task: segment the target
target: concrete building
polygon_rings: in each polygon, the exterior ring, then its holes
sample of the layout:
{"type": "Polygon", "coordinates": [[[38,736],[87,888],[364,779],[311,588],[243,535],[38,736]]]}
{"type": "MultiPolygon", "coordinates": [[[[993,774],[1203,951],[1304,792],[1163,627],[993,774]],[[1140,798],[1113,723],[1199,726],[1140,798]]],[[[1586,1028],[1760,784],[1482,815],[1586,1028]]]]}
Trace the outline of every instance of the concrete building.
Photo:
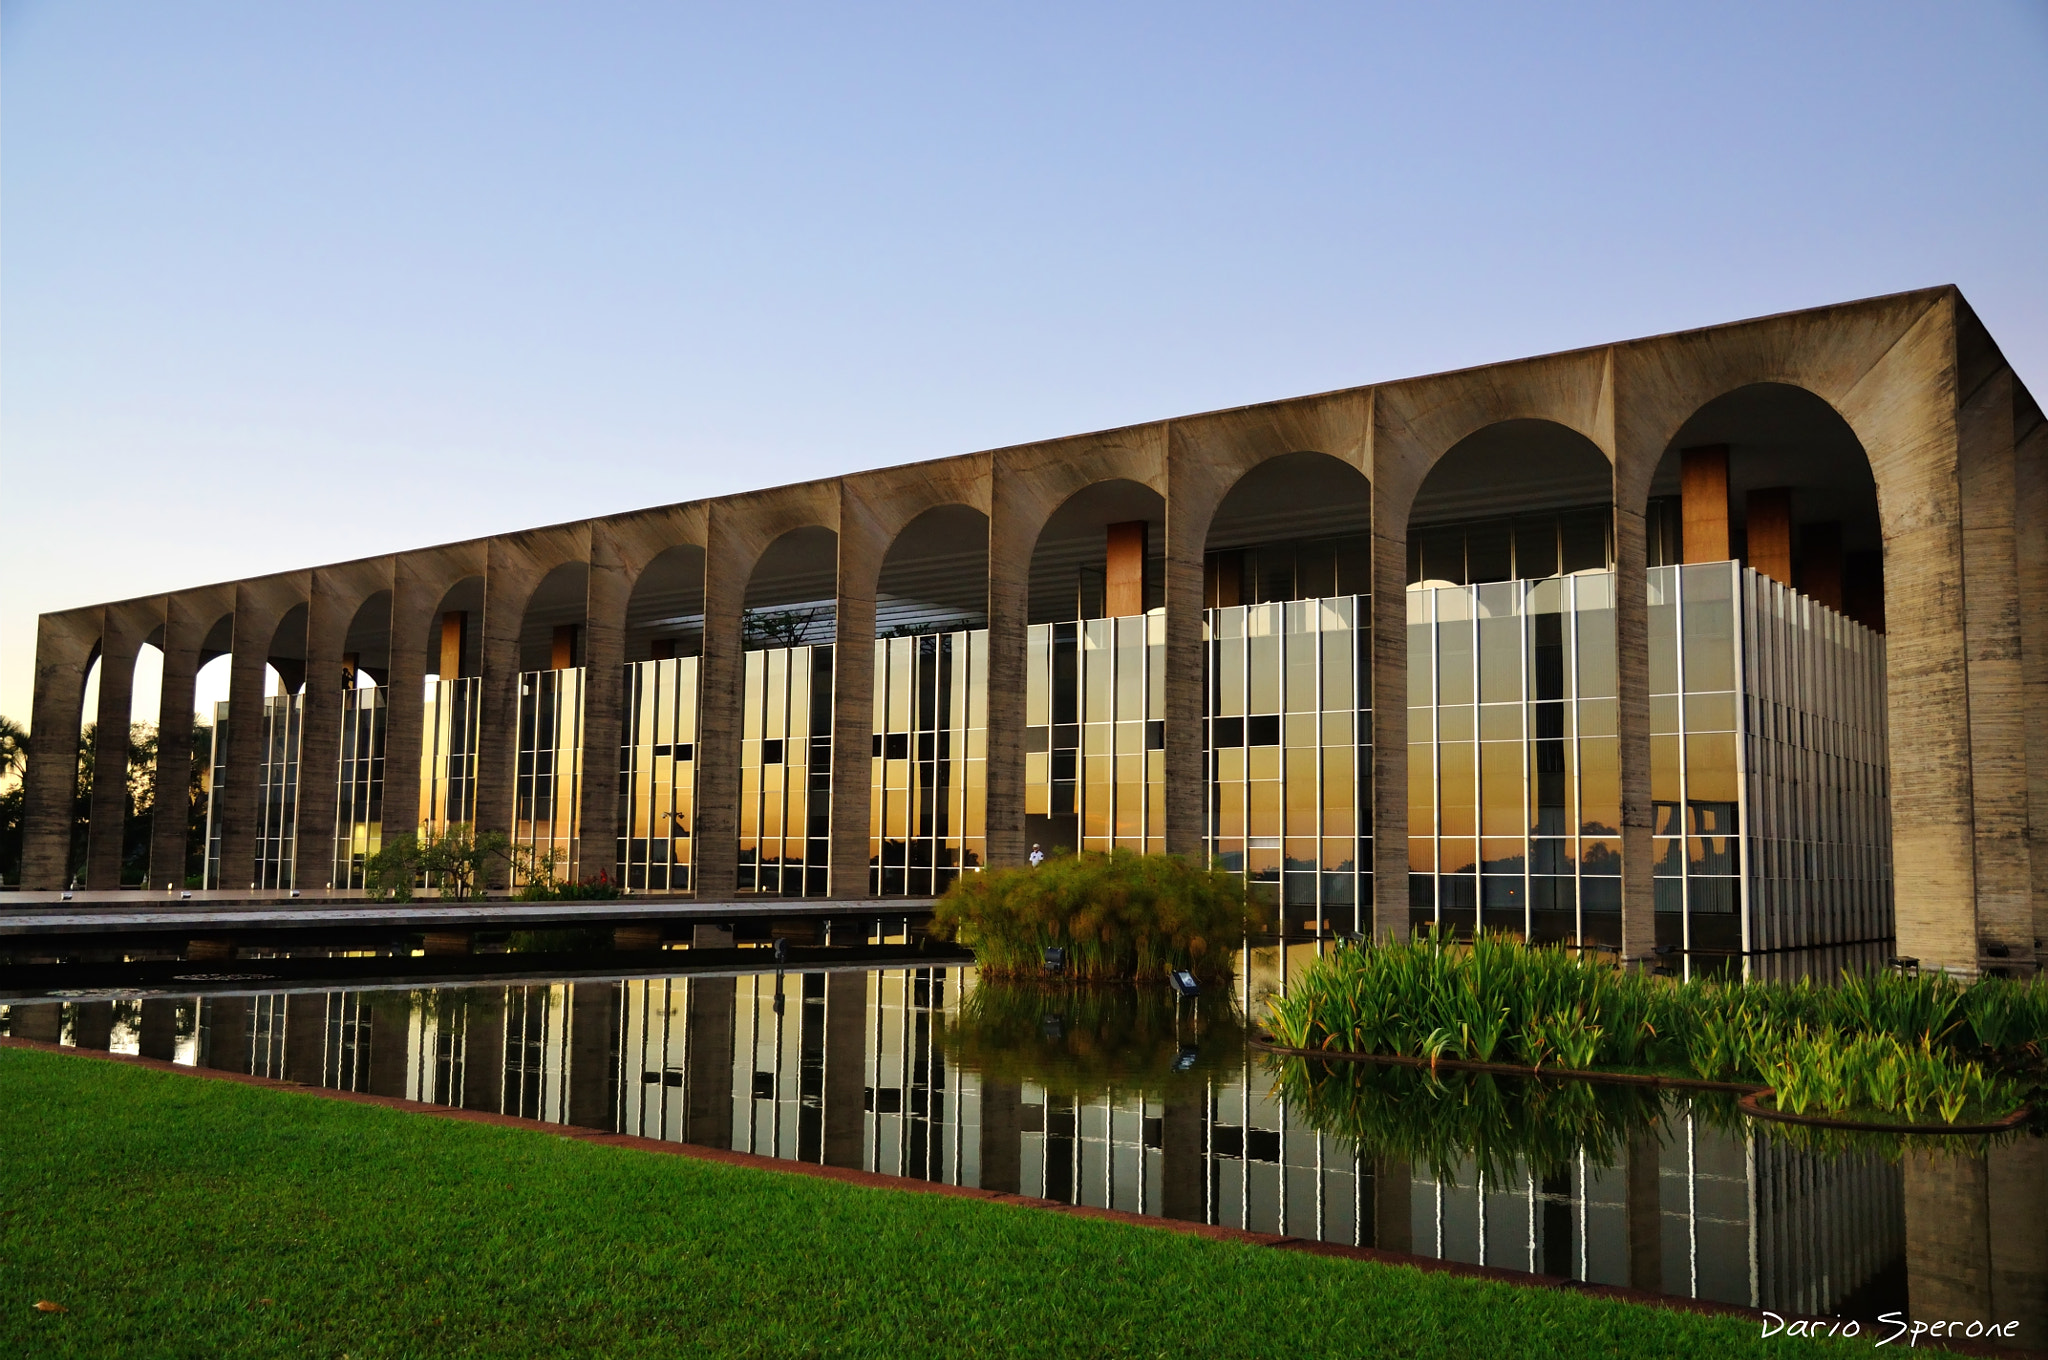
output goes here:
{"type": "Polygon", "coordinates": [[[134,658],[148,644],[165,656],[151,887],[184,883],[193,675],[211,657],[231,655],[230,703],[216,728],[204,876],[208,886],[349,889],[387,831],[467,823],[508,833],[570,877],[617,876],[637,891],[816,898],[929,897],[962,871],[1023,862],[1032,844],[1215,855],[1279,903],[1287,935],[1397,934],[1426,919],[1613,946],[1749,954],[1895,938],[1897,951],[1964,973],[2036,966],[2048,899],[2048,437],[2035,404],[1956,289],[1940,288],[1440,375],[1363,387],[49,614],[41,619],[26,812],[25,886],[120,887],[121,837],[97,834],[72,864],[72,790],[87,673],[100,668],[95,825],[118,825],[134,658]]]}

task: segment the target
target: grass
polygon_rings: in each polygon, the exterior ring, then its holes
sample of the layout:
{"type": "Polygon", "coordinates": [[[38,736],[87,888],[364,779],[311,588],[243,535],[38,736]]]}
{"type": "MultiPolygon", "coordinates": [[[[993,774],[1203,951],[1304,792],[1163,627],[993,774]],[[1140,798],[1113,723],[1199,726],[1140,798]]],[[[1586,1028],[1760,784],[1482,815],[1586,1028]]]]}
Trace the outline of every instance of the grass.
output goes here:
{"type": "Polygon", "coordinates": [[[2000,1118],[2020,1108],[2048,1042],[2048,983],[1987,979],[1968,986],[1938,975],[1848,977],[1835,987],[1693,980],[1682,984],[1488,933],[1465,943],[1432,934],[1415,941],[1339,949],[1316,960],[1269,1006],[1268,1027],[1286,1047],[1521,1064],[1529,1067],[1659,1072],[1708,1080],[1770,1084],[1791,1113],[1877,1109],[1892,1121],[1966,1123],[2000,1118]]]}
{"type": "Polygon", "coordinates": [[[0,1048],[0,1097],[10,1132],[0,1185],[0,1354],[161,1356],[870,1355],[1672,1356],[1777,1354],[1752,1322],[1306,1255],[993,1204],[881,1190],[608,1147],[533,1131],[488,1127],[65,1056],[0,1048]],[[32,1311],[41,1298],[65,1305],[64,1314],[32,1311]]]}

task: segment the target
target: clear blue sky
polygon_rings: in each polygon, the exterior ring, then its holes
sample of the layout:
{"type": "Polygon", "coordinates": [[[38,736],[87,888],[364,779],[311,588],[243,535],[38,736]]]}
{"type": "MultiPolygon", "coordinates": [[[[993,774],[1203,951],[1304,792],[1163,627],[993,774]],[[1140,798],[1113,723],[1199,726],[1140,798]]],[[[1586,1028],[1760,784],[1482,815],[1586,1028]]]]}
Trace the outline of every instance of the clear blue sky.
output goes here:
{"type": "Polygon", "coordinates": [[[1807,5],[1091,5],[157,4],[8,0],[0,144],[0,711],[28,719],[36,612],[513,528],[1949,282],[1960,284],[2036,393],[2048,397],[2048,6],[2013,2],[1807,5]]]}

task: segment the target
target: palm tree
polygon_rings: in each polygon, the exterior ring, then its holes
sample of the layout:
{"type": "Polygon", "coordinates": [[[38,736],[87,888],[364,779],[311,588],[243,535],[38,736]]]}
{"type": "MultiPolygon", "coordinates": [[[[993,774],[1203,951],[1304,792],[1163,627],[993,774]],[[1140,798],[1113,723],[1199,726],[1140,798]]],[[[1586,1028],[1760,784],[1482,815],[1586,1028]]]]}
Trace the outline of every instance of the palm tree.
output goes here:
{"type": "Polygon", "coordinates": [[[24,773],[28,746],[28,733],[17,721],[0,714],[0,784],[5,784],[12,778],[18,778],[24,773]]]}

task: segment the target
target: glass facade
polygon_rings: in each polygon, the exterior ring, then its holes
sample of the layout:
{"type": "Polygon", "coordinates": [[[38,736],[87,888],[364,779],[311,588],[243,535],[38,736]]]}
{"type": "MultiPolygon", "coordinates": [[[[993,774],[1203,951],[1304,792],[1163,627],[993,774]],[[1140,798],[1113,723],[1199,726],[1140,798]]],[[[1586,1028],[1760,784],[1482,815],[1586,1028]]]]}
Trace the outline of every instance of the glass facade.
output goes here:
{"type": "Polygon", "coordinates": [[[1741,787],[1751,823],[1744,869],[1751,925],[1748,947],[1760,951],[1891,938],[1894,932],[1893,866],[1891,861],[1885,637],[1752,570],[1740,572],[1743,775],[1741,787]]]}
{"type": "Polygon", "coordinates": [[[475,817],[481,678],[473,677],[427,681],[424,707],[419,828],[422,834],[440,834],[457,824],[473,824],[475,817]]]}
{"type": "Polygon", "coordinates": [[[745,652],[740,778],[738,891],[791,896],[825,896],[829,890],[833,677],[833,646],[812,645],[745,652]]]}
{"type": "Polygon", "coordinates": [[[616,882],[633,890],[685,891],[691,888],[699,682],[699,659],[689,656],[632,663],[625,668],[623,697],[625,724],[620,764],[620,838],[616,869],[616,882]]]}
{"type": "Polygon", "coordinates": [[[1288,934],[1349,934],[1370,926],[1372,887],[1370,597],[1359,595],[1212,609],[1206,615],[1208,690],[1209,853],[1226,869],[1244,876],[1253,891],[1282,909],[1288,934]]]}
{"type": "Polygon", "coordinates": [[[979,869],[985,858],[987,631],[983,629],[879,640],[875,645],[869,891],[878,896],[929,896],[943,892],[963,870],[979,869]]]}
{"type": "MultiPolygon", "coordinates": [[[[295,886],[296,822],[303,695],[272,695],[264,698],[261,758],[256,774],[257,798],[256,879],[250,886],[267,889],[289,889],[295,886]]],[[[222,800],[210,795],[226,786],[230,738],[228,702],[215,704],[211,743],[204,885],[208,890],[241,886],[222,881],[222,800]]]]}
{"type": "Polygon", "coordinates": [[[1164,850],[1165,624],[1163,609],[1149,614],[1030,626],[1027,647],[1025,791],[1027,817],[1049,819],[1047,835],[1063,848],[1097,852],[1119,847],[1143,853],[1164,850]]]}
{"type": "Polygon", "coordinates": [[[332,886],[347,889],[363,889],[366,860],[382,848],[382,795],[387,705],[383,688],[351,688],[343,690],[340,736],[338,787],[332,886]]]}
{"type": "MultiPolygon", "coordinates": [[[[524,672],[519,679],[518,756],[515,777],[515,810],[512,837],[514,848],[531,857],[532,876],[574,882],[581,872],[576,861],[577,812],[581,793],[584,675],[583,667],[524,672]]],[[[524,879],[519,862],[514,862],[514,886],[524,879]]]]}
{"type": "Polygon", "coordinates": [[[1620,795],[1613,574],[1591,571],[1577,576],[1410,589],[1407,594],[1409,669],[1408,723],[1409,901],[1411,922],[1469,932],[1476,928],[1509,930],[1533,940],[1620,944],[1620,795]]]}

